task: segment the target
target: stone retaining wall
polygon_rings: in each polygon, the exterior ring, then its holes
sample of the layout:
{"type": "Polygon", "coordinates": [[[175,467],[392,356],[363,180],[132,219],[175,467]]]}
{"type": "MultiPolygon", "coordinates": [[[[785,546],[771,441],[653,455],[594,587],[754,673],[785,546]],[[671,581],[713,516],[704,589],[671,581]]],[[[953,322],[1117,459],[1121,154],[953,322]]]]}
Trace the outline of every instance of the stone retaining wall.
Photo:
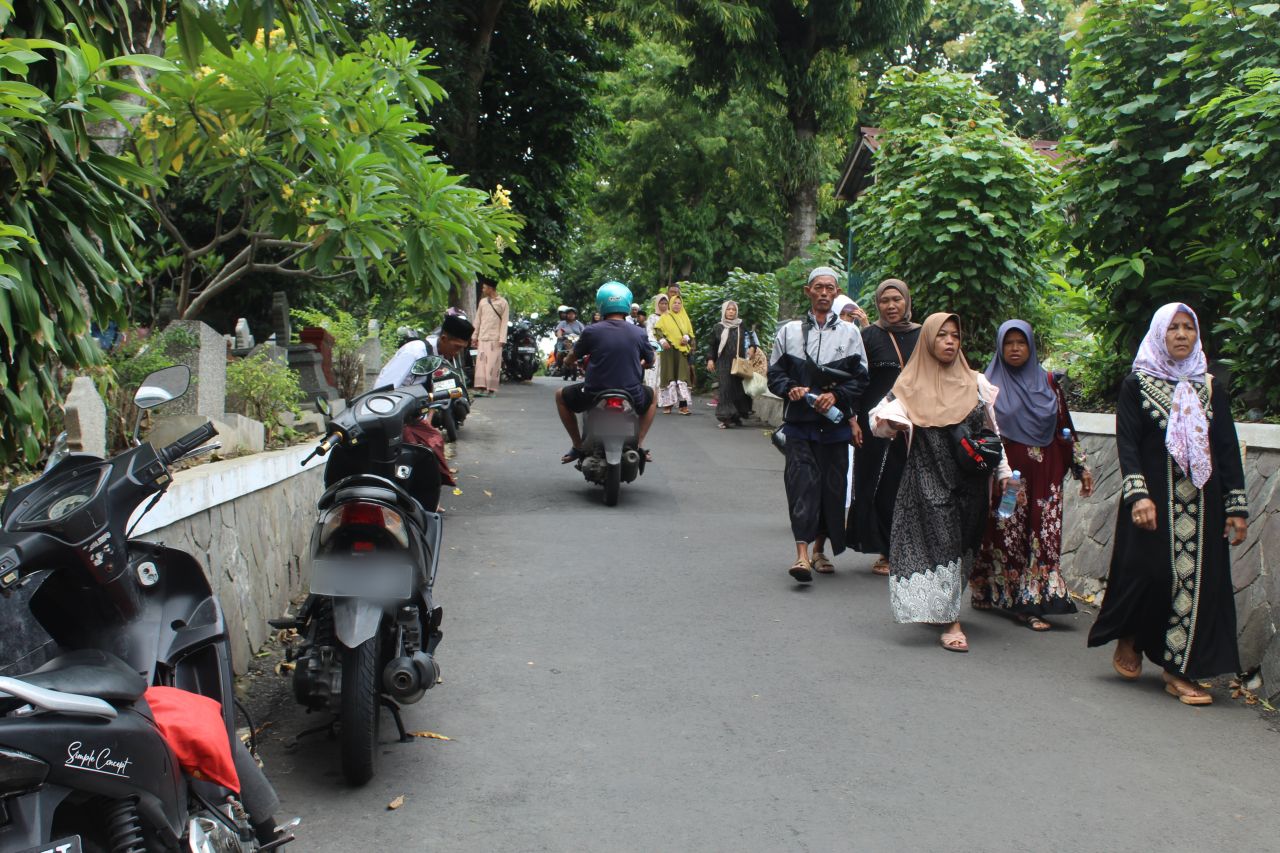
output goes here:
{"type": "Polygon", "coordinates": [[[262,644],[270,632],[266,620],[281,615],[292,598],[305,588],[310,538],[315,518],[315,504],[322,491],[323,466],[317,458],[305,470],[298,463],[312,448],[308,445],[217,462],[178,472],[174,483],[153,512],[144,518],[134,536],[190,552],[204,567],[223,607],[229,631],[236,673],[243,674],[252,655],[262,644]]]}

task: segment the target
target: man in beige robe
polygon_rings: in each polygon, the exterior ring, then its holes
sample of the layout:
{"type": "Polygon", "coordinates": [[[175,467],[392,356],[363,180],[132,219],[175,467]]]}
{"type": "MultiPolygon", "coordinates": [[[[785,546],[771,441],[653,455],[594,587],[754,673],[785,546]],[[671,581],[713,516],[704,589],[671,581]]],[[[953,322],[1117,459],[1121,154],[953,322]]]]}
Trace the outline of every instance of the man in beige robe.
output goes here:
{"type": "Polygon", "coordinates": [[[499,386],[503,347],[506,343],[509,318],[509,306],[505,299],[498,295],[496,283],[486,280],[482,284],[482,289],[476,312],[476,332],[472,343],[478,350],[474,384],[477,394],[483,393],[489,396],[496,394],[499,386]]]}

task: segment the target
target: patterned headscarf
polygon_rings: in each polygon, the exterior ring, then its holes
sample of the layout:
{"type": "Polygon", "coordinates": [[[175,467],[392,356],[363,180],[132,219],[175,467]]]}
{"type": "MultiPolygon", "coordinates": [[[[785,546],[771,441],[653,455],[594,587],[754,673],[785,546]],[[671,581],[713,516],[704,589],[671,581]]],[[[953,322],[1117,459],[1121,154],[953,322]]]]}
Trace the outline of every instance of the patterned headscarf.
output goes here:
{"type": "Polygon", "coordinates": [[[1166,449],[1197,488],[1202,488],[1212,474],[1208,421],[1195,386],[1206,383],[1207,360],[1200,342],[1200,326],[1195,312],[1183,303],[1169,303],[1156,310],[1133,365],[1133,370],[1175,383],[1165,438],[1166,449]],[[1197,335],[1191,354],[1186,359],[1175,360],[1167,349],[1166,334],[1177,313],[1186,313],[1195,324],[1197,335]]]}

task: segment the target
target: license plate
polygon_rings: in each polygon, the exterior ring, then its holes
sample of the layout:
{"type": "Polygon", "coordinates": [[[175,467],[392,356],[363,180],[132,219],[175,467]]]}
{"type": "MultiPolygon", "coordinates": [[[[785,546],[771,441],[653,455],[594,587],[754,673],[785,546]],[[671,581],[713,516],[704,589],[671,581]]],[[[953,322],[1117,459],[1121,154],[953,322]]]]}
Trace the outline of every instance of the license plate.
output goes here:
{"type": "Polygon", "coordinates": [[[458,387],[457,381],[453,379],[442,379],[434,381],[432,388],[436,391],[445,391],[454,389],[458,387]]]}
{"type": "Polygon", "coordinates": [[[536,348],[532,347],[518,347],[517,350],[520,353],[536,353],[536,348]]]}
{"type": "Polygon", "coordinates": [[[365,557],[355,556],[343,559],[315,559],[312,564],[310,589],[313,594],[344,598],[366,598],[373,601],[406,600],[412,596],[414,572],[413,566],[401,561],[389,561],[375,554],[365,557]]]}
{"type": "Polygon", "coordinates": [[[27,848],[17,853],[82,853],[82,847],[79,835],[67,837],[38,846],[27,848]]]}

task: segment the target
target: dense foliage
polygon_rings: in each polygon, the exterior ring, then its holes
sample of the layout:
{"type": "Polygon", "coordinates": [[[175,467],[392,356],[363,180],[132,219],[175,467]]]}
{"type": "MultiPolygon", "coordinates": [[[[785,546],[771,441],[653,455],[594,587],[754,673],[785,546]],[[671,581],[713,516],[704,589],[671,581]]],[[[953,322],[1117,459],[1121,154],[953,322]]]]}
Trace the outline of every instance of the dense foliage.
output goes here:
{"type": "Polygon", "coordinates": [[[859,265],[877,278],[899,277],[911,285],[916,317],[943,310],[958,313],[965,324],[966,348],[972,362],[983,361],[990,354],[998,324],[1012,316],[1036,320],[1047,280],[1047,242],[1045,226],[1051,219],[1052,166],[1006,127],[999,103],[966,76],[935,70],[923,73],[897,67],[886,72],[877,95],[884,131],[875,169],[876,184],[854,206],[859,265]]]}

